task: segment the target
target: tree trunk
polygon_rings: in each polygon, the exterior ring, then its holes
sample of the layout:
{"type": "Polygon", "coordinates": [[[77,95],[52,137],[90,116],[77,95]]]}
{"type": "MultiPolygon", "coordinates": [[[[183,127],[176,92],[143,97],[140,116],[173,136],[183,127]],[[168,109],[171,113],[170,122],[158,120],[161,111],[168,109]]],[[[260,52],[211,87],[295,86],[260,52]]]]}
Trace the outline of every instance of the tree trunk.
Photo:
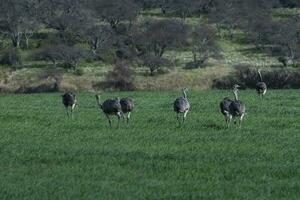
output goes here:
{"type": "Polygon", "coordinates": [[[166,45],[163,45],[160,50],[159,55],[159,57],[162,57],[164,53],[164,51],[166,47],[166,45]]]}
{"type": "Polygon", "coordinates": [[[197,55],[196,50],[193,49],[192,51],[194,64],[195,63],[197,62],[197,55]]]}
{"type": "Polygon", "coordinates": [[[223,39],[222,30],[222,29],[219,23],[216,24],[217,31],[217,35],[223,39]]]}
{"type": "Polygon", "coordinates": [[[25,38],[26,48],[29,49],[29,36],[28,38],[27,34],[25,34],[25,38]]]}
{"type": "Polygon", "coordinates": [[[90,47],[93,55],[96,56],[96,53],[99,46],[99,39],[97,38],[95,38],[91,40],[90,43],[90,47]]]}
{"type": "Polygon", "coordinates": [[[29,49],[29,42],[30,36],[31,38],[33,36],[33,32],[27,31],[29,32],[24,32],[24,35],[26,44],[26,48],[29,49]]]}
{"type": "Polygon", "coordinates": [[[20,33],[15,33],[17,34],[14,33],[12,34],[11,35],[11,39],[13,47],[19,48],[20,47],[21,35],[20,33]]]}
{"type": "Polygon", "coordinates": [[[289,58],[291,59],[292,63],[292,64],[294,67],[296,63],[295,62],[295,55],[294,51],[292,47],[288,45],[287,48],[288,46],[289,54],[290,54],[289,58]]]}

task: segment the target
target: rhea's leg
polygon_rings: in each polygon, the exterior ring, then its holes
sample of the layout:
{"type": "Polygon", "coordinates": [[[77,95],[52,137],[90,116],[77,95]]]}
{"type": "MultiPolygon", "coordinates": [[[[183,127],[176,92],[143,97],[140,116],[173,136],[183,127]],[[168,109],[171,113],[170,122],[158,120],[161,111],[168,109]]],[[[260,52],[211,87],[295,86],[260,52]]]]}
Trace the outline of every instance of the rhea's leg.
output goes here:
{"type": "Polygon", "coordinates": [[[112,127],[111,124],[111,120],[108,114],[106,114],[106,116],[109,122],[110,128],[112,127]]]}
{"type": "Polygon", "coordinates": [[[66,112],[68,117],[69,117],[68,107],[66,106],[65,105],[66,112]]]}
{"type": "Polygon", "coordinates": [[[226,115],[225,118],[225,122],[227,127],[228,127],[229,121],[229,116],[226,115]]]}
{"type": "Polygon", "coordinates": [[[177,120],[179,124],[179,127],[181,125],[179,113],[177,111],[177,120]]]}
{"type": "Polygon", "coordinates": [[[240,129],[242,125],[242,121],[244,116],[244,115],[243,113],[240,117],[239,122],[239,127],[240,129]]]}
{"type": "Polygon", "coordinates": [[[266,95],[267,89],[265,89],[262,94],[262,97],[264,97],[265,93],[266,95]]]}
{"type": "Polygon", "coordinates": [[[122,111],[121,116],[124,123],[125,121],[125,117],[126,117],[124,113],[122,111]]]}
{"type": "Polygon", "coordinates": [[[127,117],[127,124],[129,124],[129,121],[131,116],[131,112],[128,112],[127,117]]]}
{"type": "Polygon", "coordinates": [[[73,119],[73,113],[75,109],[76,105],[77,104],[73,104],[71,108],[71,116],[73,119]]]}
{"type": "Polygon", "coordinates": [[[184,113],[183,118],[183,122],[185,122],[186,117],[189,110],[186,110],[184,113]]]}
{"type": "Polygon", "coordinates": [[[230,124],[232,120],[232,115],[229,115],[229,117],[227,126],[229,129],[230,125],[230,124]]]}
{"type": "Polygon", "coordinates": [[[124,114],[119,112],[117,113],[118,121],[118,127],[119,129],[120,121],[121,117],[125,115],[124,114]]]}

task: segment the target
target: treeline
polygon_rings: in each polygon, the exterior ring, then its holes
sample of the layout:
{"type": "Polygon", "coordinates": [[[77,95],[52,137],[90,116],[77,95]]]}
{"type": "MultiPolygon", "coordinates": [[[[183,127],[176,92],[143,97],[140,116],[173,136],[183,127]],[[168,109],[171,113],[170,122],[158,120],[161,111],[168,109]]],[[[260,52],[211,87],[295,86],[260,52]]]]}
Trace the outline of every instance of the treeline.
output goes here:
{"type": "Polygon", "coordinates": [[[124,71],[120,65],[134,65],[148,68],[152,76],[160,68],[172,65],[165,55],[167,50],[188,49],[193,53],[193,61],[186,64],[186,68],[195,68],[203,66],[210,57],[220,57],[219,50],[216,40],[221,37],[228,37],[228,39],[234,39],[236,31],[243,31],[247,42],[252,43],[259,49],[276,56],[283,65],[295,64],[300,57],[300,13],[275,16],[274,10],[284,8],[291,8],[300,7],[300,0],[245,0],[241,1],[231,0],[190,0],[186,1],[176,0],[47,0],[0,0],[0,18],[1,48],[0,63],[10,65],[22,65],[22,60],[18,49],[31,49],[31,60],[45,60],[57,67],[61,65],[75,70],[82,60],[100,60],[110,63],[118,63],[116,70],[124,71]],[[187,17],[205,17],[208,22],[191,26],[186,23],[187,17]],[[140,20],[140,16],[155,9],[160,11],[159,18],[151,17],[140,20]]]}

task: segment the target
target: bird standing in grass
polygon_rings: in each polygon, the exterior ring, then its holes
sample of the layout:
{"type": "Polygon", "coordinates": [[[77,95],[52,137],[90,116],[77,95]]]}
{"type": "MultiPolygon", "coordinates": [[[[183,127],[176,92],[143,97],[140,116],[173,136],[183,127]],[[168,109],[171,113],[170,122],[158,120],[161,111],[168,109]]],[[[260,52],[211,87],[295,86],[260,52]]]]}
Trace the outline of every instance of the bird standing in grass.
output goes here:
{"type": "Polygon", "coordinates": [[[260,79],[260,81],[256,83],[256,90],[261,99],[263,99],[264,95],[265,95],[267,90],[267,86],[265,82],[264,83],[262,78],[261,71],[259,68],[258,72],[260,79]]]}
{"type": "Polygon", "coordinates": [[[224,115],[226,124],[227,124],[228,127],[229,125],[231,116],[230,118],[230,114],[229,107],[232,102],[232,101],[229,97],[225,97],[220,103],[220,110],[223,115],[224,115]]]}
{"type": "Polygon", "coordinates": [[[122,107],[121,109],[120,99],[118,98],[113,99],[109,99],[105,100],[101,105],[100,96],[101,95],[96,95],[96,99],[99,106],[102,111],[103,111],[109,122],[110,128],[111,126],[111,121],[110,116],[112,115],[116,115],[118,118],[118,126],[119,128],[119,124],[121,116],[123,116],[122,107]]]}
{"type": "Polygon", "coordinates": [[[73,116],[73,112],[77,104],[77,102],[76,95],[72,92],[67,92],[62,95],[62,102],[66,109],[67,114],[68,118],[70,116],[69,111],[69,106],[71,109],[71,117],[73,116]]]}
{"type": "Polygon", "coordinates": [[[245,113],[245,104],[241,101],[238,98],[238,88],[241,86],[237,85],[234,85],[233,91],[235,98],[236,99],[232,101],[229,106],[230,120],[230,122],[232,118],[239,118],[239,127],[241,127],[242,121],[244,117],[245,113]]]}
{"type": "Polygon", "coordinates": [[[182,123],[184,123],[185,120],[188,112],[190,108],[190,104],[187,97],[187,93],[186,95],[187,89],[185,88],[182,89],[183,96],[178,98],[174,101],[174,110],[177,114],[177,119],[179,123],[179,125],[181,124],[179,115],[182,113],[183,115],[182,123]]]}
{"type": "Polygon", "coordinates": [[[131,116],[131,112],[133,111],[134,107],[134,103],[132,99],[126,98],[122,98],[120,101],[122,111],[123,115],[123,119],[125,119],[125,114],[128,114],[126,115],[127,123],[128,125],[129,121],[129,120],[131,116]]]}

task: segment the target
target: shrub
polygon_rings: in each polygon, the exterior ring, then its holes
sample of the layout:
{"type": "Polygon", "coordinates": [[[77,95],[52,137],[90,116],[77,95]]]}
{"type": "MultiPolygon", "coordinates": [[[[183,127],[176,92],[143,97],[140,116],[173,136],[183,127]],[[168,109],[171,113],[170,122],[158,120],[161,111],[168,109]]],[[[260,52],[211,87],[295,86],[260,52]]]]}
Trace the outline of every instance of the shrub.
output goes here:
{"type": "Polygon", "coordinates": [[[84,69],[80,68],[79,68],[75,70],[74,73],[75,75],[80,76],[84,75],[84,69]]]}
{"type": "Polygon", "coordinates": [[[95,83],[93,87],[97,89],[101,88],[108,89],[117,89],[123,91],[131,91],[135,89],[135,87],[133,83],[134,79],[133,73],[134,74],[133,70],[125,63],[124,62],[120,62],[118,63],[117,63],[112,71],[108,73],[105,81],[96,84],[95,83]]]}
{"type": "Polygon", "coordinates": [[[170,65],[170,61],[168,59],[157,56],[155,56],[148,54],[150,55],[145,55],[141,57],[142,65],[148,68],[149,68],[151,77],[152,76],[154,76],[156,71],[158,71],[165,67],[169,67],[170,65]]]}
{"type": "Polygon", "coordinates": [[[57,83],[53,80],[45,80],[40,83],[32,85],[27,85],[25,84],[20,86],[15,92],[15,93],[30,94],[37,93],[52,92],[56,92],[58,91],[58,87],[57,83]]]}
{"type": "MultiPolygon", "coordinates": [[[[213,81],[213,88],[220,89],[230,89],[233,85],[237,83],[242,86],[246,88],[255,88],[256,83],[260,80],[257,72],[255,68],[248,66],[240,66],[236,67],[236,71],[231,75],[220,78],[213,81]]],[[[270,71],[262,71],[263,81],[267,83],[268,88],[273,89],[295,88],[296,89],[300,88],[300,74],[299,70],[282,68],[278,68],[270,71]]]]}
{"type": "Polygon", "coordinates": [[[203,61],[191,61],[187,63],[186,62],[184,69],[191,69],[204,68],[205,66],[203,61]]]}
{"type": "Polygon", "coordinates": [[[39,50],[33,55],[34,59],[39,60],[51,61],[55,67],[58,61],[62,61],[63,63],[60,67],[69,68],[75,70],[76,70],[77,67],[79,62],[84,59],[88,57],[88,55],[85,49],[78,47],[74,46],[70,46],[62,44],[58,44],[60,45],[47,45],[43,47],[39,50]]]}
{"type": "Polygon", "coordinates": [[[8,48],[10,49],[6,49],[1,52],[2,56],[0,58],[0,64],[12,66],[16,66],[15,67],[22,65],[22,61],[20,53],[16,48],[8,48]]]}

